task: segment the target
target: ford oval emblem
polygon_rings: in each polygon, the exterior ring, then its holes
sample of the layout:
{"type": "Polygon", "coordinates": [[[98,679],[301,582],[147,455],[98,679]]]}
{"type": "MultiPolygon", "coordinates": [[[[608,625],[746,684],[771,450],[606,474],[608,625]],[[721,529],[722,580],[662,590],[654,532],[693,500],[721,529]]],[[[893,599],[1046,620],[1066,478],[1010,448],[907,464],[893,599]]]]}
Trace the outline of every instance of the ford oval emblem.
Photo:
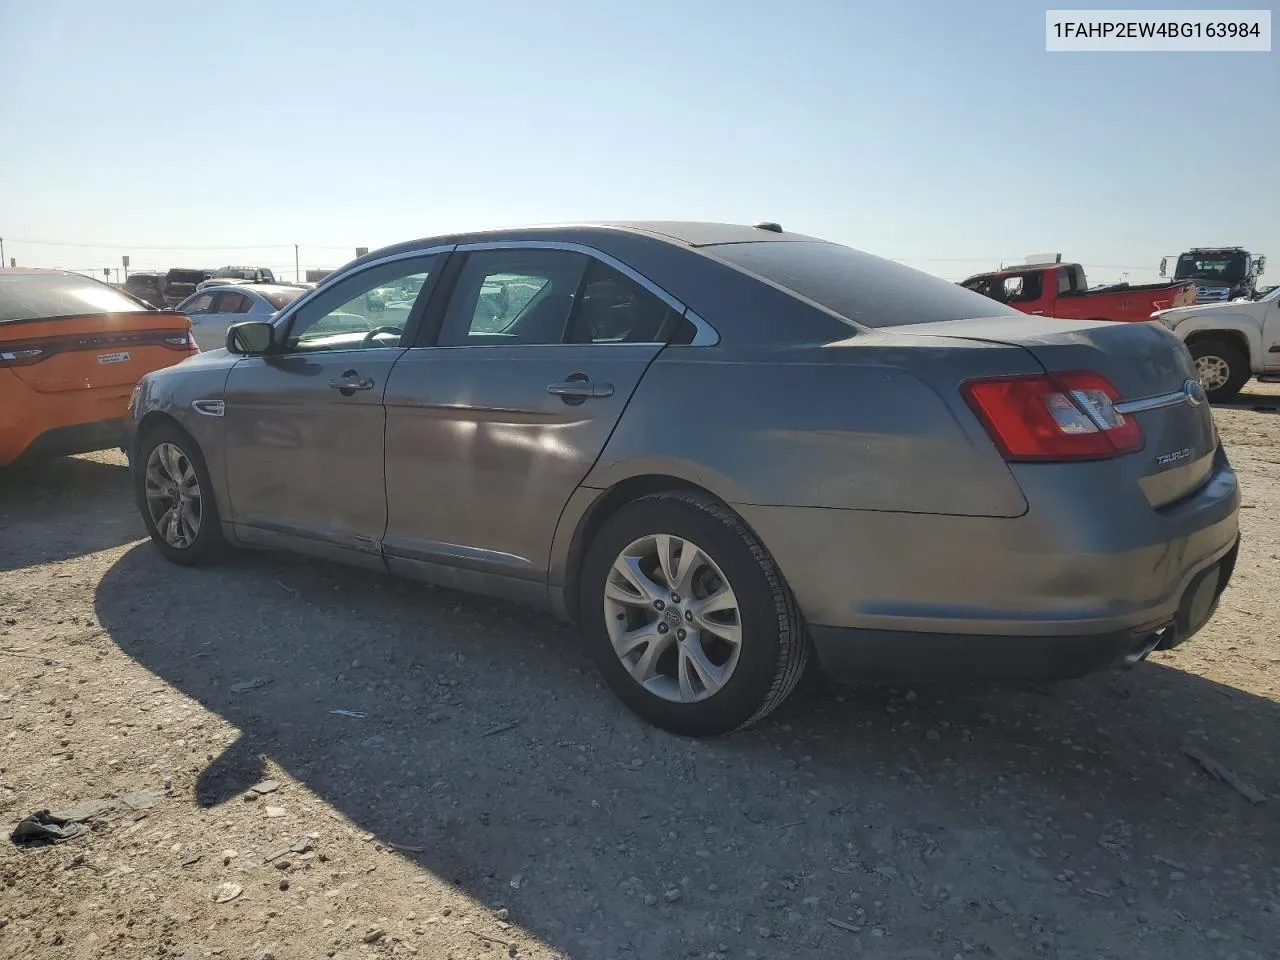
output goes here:
{"type": "Polygon", "coordinates": [[[1204,388],[1198,380],[1194,379],[1189,379],[1185,381],[1183,388],[1188,403],[1193,406],[1198,406],[1204,403],[1206,399],[1206,394],[1204,388]]]}

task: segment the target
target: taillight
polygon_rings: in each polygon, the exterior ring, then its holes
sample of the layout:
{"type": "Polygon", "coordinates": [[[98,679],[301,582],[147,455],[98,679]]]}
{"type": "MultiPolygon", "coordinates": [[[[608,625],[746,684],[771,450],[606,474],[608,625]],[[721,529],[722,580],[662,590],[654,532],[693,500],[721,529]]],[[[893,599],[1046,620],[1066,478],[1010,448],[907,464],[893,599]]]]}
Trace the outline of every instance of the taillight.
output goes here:
{"type": "Polygon", "coordinates": [[[26,348],[7,351],[0,350],[0,367],[20,366],[38,362],[45,356],[45,350],[37,348],[26,348]]]}
{"type": "Polygon", "coordinates": [[[1114,405],[1121,395],[1105,377],[1090,371],[1071,372],[974,380],[962,384],[962,393],[1005,458],[1012,461],[1059,461],[1105,459],[1139,450],[1144,442],[1138,422],[1117,412],[1114,405]]]}
{"type": "Polygon", "coordinates": [[[178,335],[166,336],[163,341],[165,345],[171,348],[192,352],[199,352],[199,349],[193,336],[189,333],[186,333],[178,335]]]}

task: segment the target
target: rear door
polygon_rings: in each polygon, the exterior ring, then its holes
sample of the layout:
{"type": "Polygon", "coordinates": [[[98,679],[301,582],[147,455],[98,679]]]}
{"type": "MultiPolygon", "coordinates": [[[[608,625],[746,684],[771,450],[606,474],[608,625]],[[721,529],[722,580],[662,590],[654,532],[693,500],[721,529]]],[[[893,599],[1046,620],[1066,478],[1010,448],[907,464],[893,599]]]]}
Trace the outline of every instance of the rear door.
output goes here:
{"type": "MultiPolygon", "coordinates": [[[[598,458],[635,388],[679,316],[676,303],[629,271],[579,251],[517,244],[459,247],[446,303],[439,304],[439,336],[433,341],[424,325],[425,342],[408,350],[393,370],[386,394],[388,527],[383,546],[389,564],[438,564],[544,583],[551,542],[564,504],[598,458]]],[[[432,567],[416,567],[430,578],[432,567]]]]}

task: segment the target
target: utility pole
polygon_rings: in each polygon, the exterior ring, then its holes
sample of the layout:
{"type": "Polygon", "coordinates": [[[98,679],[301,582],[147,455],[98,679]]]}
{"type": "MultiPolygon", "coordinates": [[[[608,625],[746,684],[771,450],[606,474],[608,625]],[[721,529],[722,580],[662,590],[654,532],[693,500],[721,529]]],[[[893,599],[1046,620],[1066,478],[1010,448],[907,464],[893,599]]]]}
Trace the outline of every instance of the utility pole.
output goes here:
{"type": "Polygon", "coordinates": [[[0,237],[0,268],[2,268],[4,264],[4,256],[3,239],[4,238],[0,237]]]}
{"type": "Polygon", "coordinates": [[[295,243],[295,283],[300,282],[299,255],[299,246],[295,243]]]}

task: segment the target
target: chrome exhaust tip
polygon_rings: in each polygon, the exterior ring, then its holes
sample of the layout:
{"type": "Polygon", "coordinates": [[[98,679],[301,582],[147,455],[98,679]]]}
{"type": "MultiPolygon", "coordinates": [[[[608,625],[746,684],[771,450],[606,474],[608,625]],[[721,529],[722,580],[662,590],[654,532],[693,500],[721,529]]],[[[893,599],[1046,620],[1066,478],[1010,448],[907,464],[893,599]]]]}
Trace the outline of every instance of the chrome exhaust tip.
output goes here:
{"type": "Polygon", "coordinates": [[[1144,637],[1141,643],[1131,651],[1122,657],[1121,666],[1125,669],[1130,669],[1147,659],[1150,653],[1159,647],[1167,640],[1172,639],[1175,627],[1171,624],[1144,637]]]}

